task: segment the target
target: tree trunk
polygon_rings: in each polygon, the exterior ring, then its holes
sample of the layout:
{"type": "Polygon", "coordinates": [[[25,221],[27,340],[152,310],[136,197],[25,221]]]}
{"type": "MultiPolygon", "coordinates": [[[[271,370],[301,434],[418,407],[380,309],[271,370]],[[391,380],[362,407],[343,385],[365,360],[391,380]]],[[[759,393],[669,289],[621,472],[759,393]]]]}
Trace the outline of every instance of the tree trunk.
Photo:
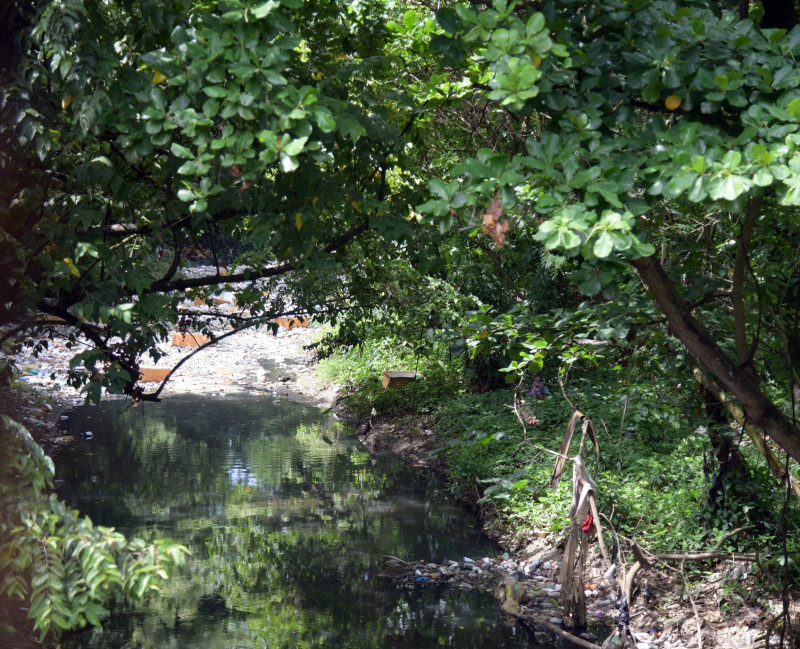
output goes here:
{"type": "Polygon", "coordinates": [[[791,30],[794,26],[798,24],[798,18],[794,2],[794,0],[762,0],[762,4],[764,12],[760,26],[762,29],[771,28],[781,28],[791,30]]]}
{"type": "Polygon", "coordinates": [[[748,423],[758,426],[788,453],[796,461],[800,462],[800,432],[760,390],[758,384],[728,356],[694,318],[656,257],[652,256],[636,259],[631,263],[650,290],[665,316],[673,332],[681,341],[706,367],[713,376],[741,402],[748,423]]]}

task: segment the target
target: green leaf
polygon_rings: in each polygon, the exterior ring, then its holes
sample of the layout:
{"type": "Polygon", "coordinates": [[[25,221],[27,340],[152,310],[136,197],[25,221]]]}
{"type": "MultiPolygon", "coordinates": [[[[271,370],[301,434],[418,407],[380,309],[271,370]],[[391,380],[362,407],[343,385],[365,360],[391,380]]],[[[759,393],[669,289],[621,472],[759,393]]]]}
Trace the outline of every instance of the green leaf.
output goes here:
{"type": "Polygon", "coordinates": [[[440,27],[451,34],[457,34],[462,28],[461,20],[457,13],[453,8],[445,7],[436,12],[436,20],[440,27]]]}
{"type": "Polygon", "coordinates": [[[274,0],[269,0],[261,4],[250,9],[250,11],[253,16],[258,19],[263,19],[268,15],[276,8],[280,6],[280,4],[274,0]]]}
{"type": "Polygon", "coordinates": [[[184,202],[190,202],[197,198],[198,194],[193,190],[186,188],[182,188],[177,191],[177,195],[178,199],[184,202]]]}
{"type": "Polygon", "coordinates": [[[578,288],[581,294],[588,296],[593,296],[598,294],[602,290],[602,285],[599,279],[595,277],[592,277],[578,284],[578,288]]]}
{"type": "Polygon", "coordinates": [[[191,150],[184,146],[174,142],[171,146],[170,149],[173,155],[180,158],[191,159],[195,157],[193,152],[191,150]]]}
{"type": "Polygon", "coordinates": [[[182,175],[192,175],[196,173],[197,167],[197,163],[193,160],[188,160],[178,168],[177,172],[182,175]]]}
{"type": "Polygon", "coordinates": [[[671,198],[677,197],[678,196],[693,186],[697,178],[697,174],[687,173],[680,173],[671,179],[667,185],[665,195],[671,198]]]}
{"type": "Polygon", "coordinates": [[[360,137],[365,136],[367,131],[359,121],[353,117],[348,115],[345,115],[338,120],[338,129],[342,134],[350,136],[354,143],[357,143],[360,137]]]}
{"type": "Polygon", "coordinates": [[[733,200],[750,188],[750,180],[742,176],[731,174],[727,174],[712,180],[709,187],[709,196],[714,200],[733,200]]]}
{"type": "Polygon", "coordinates": [[[702,202],[708,195],[703,177],[698,177],[688,194],[687,197],[690,201],[697,203],[702,202]]]}
{"type": "Polygon", "coordinates": [[[526,31],[529,37],[539,33],[545,29],[545,19],[543,14],[536,12],[529,19],[526,25],[526,31]]]}
{"type": "Polygon", "coordinates": [[[215,98],[226,98],[229,94],[228,90],[221,86],[208,86],[203,89],[203,91],[208,97],[215,98]]]}
{"type": "Polygon", "coordinates": [[[742,158],[741,154],[736,150],[728,150],[722,160],[723,165],[727,169],[733,169],[739,166],[742,158]]]}
{"type": "Polygon", "coordinates": [[[314,109],[314,114],[317,124],[322,132],[327,133],[332,132],[336,127],[336,122],[332,113],[329,109],[322,107],[318,107],[314,109]]]}
{"type": "Polygon", "coordinates": [[[773,175],[768,168],[762,168],[757,170],[753,177],[753,182],[758,186],[764,187],[771,185],[774,179],[773,175]]]}
{"type": "Polygon", "coordinates": [[[281,152],[280,156],[281,168],[286,174],[295,170],[300,166],[296,158],[286,154],[285,152],[281,152]]]}
{"type": "Polygon", "coordinates": [[[208,118],[212,118],[216,116],[219,110],[220,105],[218,101],[214,99],[208,98],[203,104],[203,114],[208,118]]]}
{"type": "Polygon", "coordinates": [[[601,258],[606,258],[614,250],[614,241],[608,232],[600,232],[593,246],[593,252],[596,257],[601,258]]]}
{"type": "Polygon", "coordinates": [[[306,143],[309,137],[302,137],[290,141],[282,147],[282,153],[288,156],[296,156],[303,152],[306,143]]]}
{"type": "Polygon", "coordinates": [[[432,193],[442,199],[448,201],[450,200],[450,196],[447,187],[443,181],[439,178],[435,178],[430,180],[428,184],[431,192],[432,193]]]}

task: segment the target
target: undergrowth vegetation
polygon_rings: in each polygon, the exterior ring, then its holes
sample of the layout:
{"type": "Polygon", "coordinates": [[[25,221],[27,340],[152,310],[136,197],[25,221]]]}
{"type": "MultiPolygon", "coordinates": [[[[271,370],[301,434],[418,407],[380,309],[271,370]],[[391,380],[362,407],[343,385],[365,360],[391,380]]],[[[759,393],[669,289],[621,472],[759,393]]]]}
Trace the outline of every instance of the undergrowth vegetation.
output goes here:
{"type": "MultiPolygon", "coordinates": [[[[410,341],[394,333],[383,331],[384,335],[359,344],[337,346],[319,361],[318,370],[322,380],[339,382],[347,395],[348,406],[358,417],[367,414],[373,409],[384,415],[399,415],[412,409],[428,413],[457,394],[461,394],[466,386],[463,376],[463,360],[452,354],[442,340],[431,335],[423,335],[420,340],[410,341]],[[416,371],[420,377],[419,381],[412,383],[408,389],[400,391],[387,391],[382,387],[383,373],[388,370],[399,371],[416,371]]],[[[332,329],[322,336],[318,349],[330,350],[330,342],[325,338],[336,338],[332,329]]]]}
{"type": "MultiPolygon", "coordinates": [[[[528,394],[531,378],[505,388],[486,391],[468,383],[464,373],[464,358],[450,354],[444,340],[431,336],[420,345],[404,344],[397,335],[363,339],[362,344],[339,349],[319,363],[322,376],[347,386],[345,404],[360,418],[374,407],[379,414],[414,422],[425,416],[432,422],[438,445],[435,454],[445,460],[450,491],[495,510],[497,523],[509,537],[532,530],[558,533],[567,528],[572,491],[571,469],[569,463],[556,491],[549,486],[555,460],[571,410],[570,401],[594,423],[601,454],[598,467],[593,443],[585,438],[583,458],[598,484],[598,504],[608,527],[654,551],[692,550],[712,547],[721,536],[740,527],[753,526],[747,534],[727,540],[725,548],[745,552],[779,551],[783,490],[750,440],[738,428],[713,421],[703,408],[702,395],[690,378],[679,373],[636,375],[618,366],[607,368],[581,360],[562,373],[563,393],[558,383],[559,367],[544,370],[550,394],[541,400],[528,394]],[[721,476],[710,445],[711,431],[731,442],[743,457],[745,466],[721,476]],[[380,380],[385,369],[419,370],[419,381],[401,390],[384,390],[380,380]]],[[[789,508],[786,524],[790,552],[800,548],[800,518],[796,508],[789,508]]],[[[580,426],[566,455],[573,457],[581,450],[580,426]]]]}

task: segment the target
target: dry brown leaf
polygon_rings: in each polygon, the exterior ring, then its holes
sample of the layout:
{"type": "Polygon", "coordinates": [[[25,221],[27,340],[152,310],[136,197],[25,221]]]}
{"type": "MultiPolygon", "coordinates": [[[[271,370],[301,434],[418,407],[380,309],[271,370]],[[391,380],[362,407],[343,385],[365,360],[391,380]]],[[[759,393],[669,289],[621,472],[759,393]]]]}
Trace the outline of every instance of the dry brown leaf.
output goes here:
{"type": "Polygon", "coordinates": [[[503,212],[501,205],[500,192],[498,191],[495,195],[486,212],[484,218],[488,215],[492,217],[495,222],[502,216],[503,212]]]}
{"type": "Polygon", "coordinates": [[[484,223],[482,227],[482,232],[492,238],[499,247],[505,246],[505,234],[510,228],[510,224],[506,221],[498,221],[503,213],[501,203],[500,192],[498,191],[483,216],[484,223]]]}

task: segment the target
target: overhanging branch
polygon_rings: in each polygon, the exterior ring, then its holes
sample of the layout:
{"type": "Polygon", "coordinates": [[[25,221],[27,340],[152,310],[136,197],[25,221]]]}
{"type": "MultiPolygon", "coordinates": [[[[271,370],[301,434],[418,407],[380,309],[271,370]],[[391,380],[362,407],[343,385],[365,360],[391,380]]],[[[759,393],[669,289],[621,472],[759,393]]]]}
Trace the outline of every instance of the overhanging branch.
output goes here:
{"type": "MultiPolygon", "coordinates": [[[[195,278],[188,278],[170,281],[162,281],[156,282],[148,289],[142,292],[146,294],[157,292],[165,292],[209,286],[222,283],[233,283],[257,280],[282,275],[297,268],[293,263],[285,263],[274,267],[263,269],[259,271],[254,270],[224,276],[219,274],[195,278]]],[[[326,245],[324,251],[329,253],[334,252],[342,246],[355,238],[369,228],[368,221],[363,221],[352,226],[349,230],[326,245]]]]}

